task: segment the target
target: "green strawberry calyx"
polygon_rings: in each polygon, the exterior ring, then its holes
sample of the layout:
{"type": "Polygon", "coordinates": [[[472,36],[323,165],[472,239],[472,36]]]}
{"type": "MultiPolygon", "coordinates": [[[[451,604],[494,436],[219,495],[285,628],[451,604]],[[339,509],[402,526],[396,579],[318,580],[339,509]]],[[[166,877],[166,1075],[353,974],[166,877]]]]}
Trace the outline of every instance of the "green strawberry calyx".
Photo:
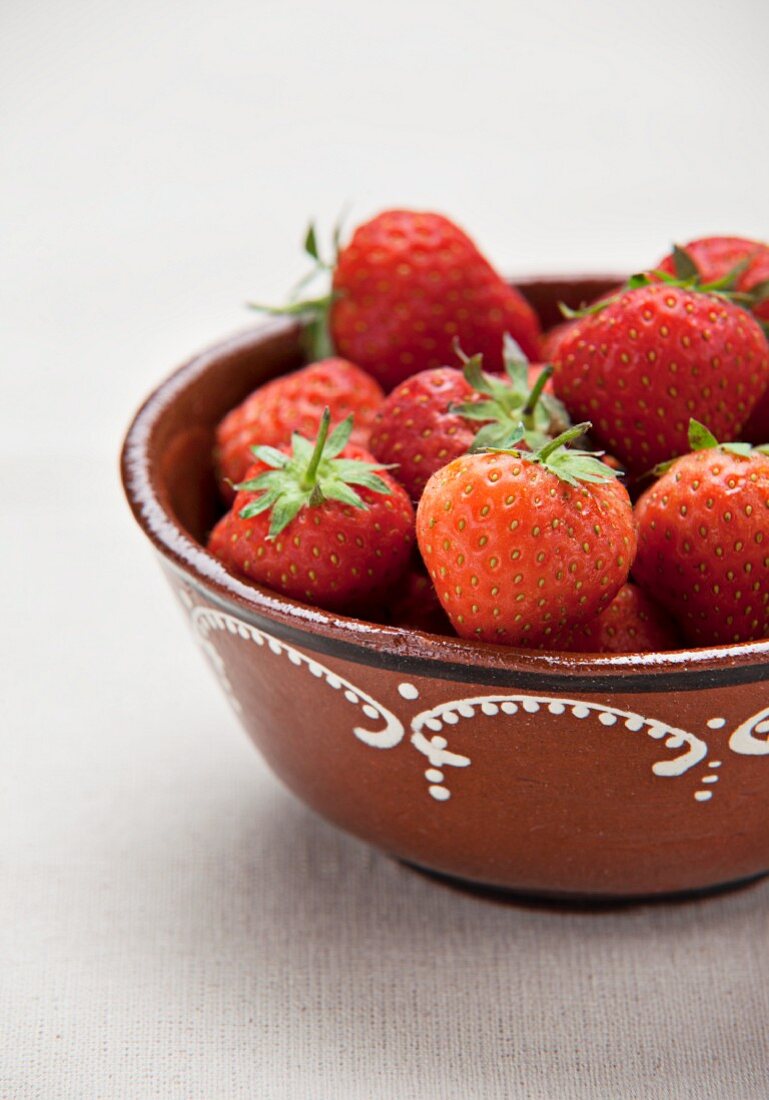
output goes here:
{"type": "MultiPolygon", "coordinates": [[[[725,453],[748,457],[754,454],[769,455],[769,444],[756,446],[745,442],[719,442],[712,432],[703,424],[694,418],[690,418],[688,432],[688,440],[691,454],[705,450],[718,450],[725,453]]],[[[667,472],[683,456],[679,456],[656,465],[652,472],[653,476],[658,477],[667,472]]]]}
{"type": "Polygon", "coordinates": [[[455,352],[462,361],[464,377],[475,392],[483,395],[484,400],[462,402],[451,406],[450,411],[468,420],[484,422],[475,437],[470,449],[471,453],[502,446],[509,437],[511,430],[523,426],[525,442],[534,451],[555,435],[570,425],[570,419],[564,405],[553,395],[542,393],[553,372],[552,364],[544,366],[532,387],[529,382],[529,363],[523,351],[509,334],[505,334],[503,341],[503,359],[505,376],[493,375],[482,370],[482,355],[467,356],[455,338],[454,345],[455,352]]]}
{"type": "Polygon", "coordinates": [[[758,283],[749,290],[737,290],[737,284],[753,259],[753,255],[748,255],[718,280],[705,282],[693,257],[682,246],[674,245],[672,255],[675,274],[657,270],[632,275],[615,294],[575,310],[563,303],[559,303],[559,308],[565,319],[574,320],[597,314],[618,301],[625,292],[661,283],[674,287],[714,296],[741,306],[750,311],[769,298],[769,279],[758,283]]]}
{"type": "Polygon", "coordinates": [[[591,429],[592,423],[588,421],[572,426],[534,451],[520,450],[516,444],[525,441],[525,428],[519,423],[517,434],[504,447],[488,448],[488,452],[510,454],[525,461],[540,465],[570,485],[576,487],[583,483],[601,483],[610,481],[621,476],[620,472],[610,467],[602,461],[603,452],[593,452],[568,447],[570,443],[584,435],[591,429]]]}
{"type": "Polygon", "coordinates": [[[330,499],[358,509],[369,508],[353,486],[362,487],[388,496],[392,490],[377,472],[390,468],[384,465],[357,459],[339,457],[349,440],[353,425],[353,416],[349,416],[329,434],[331,414],[327,406],[322,416],[316,441],[312,441],[295,432],[292,437],[290,454],[269,446],[258,446],[251,448],[255,457],[271,469],[234,487],[238,489],[261,494],[238,511],[241,518],[248,519],[267,511],[271,512],[268,539],[273,541],[305,507],[318,507],[330,499]]]}
{"type": "Polygon", "coordinates": [[[303,339],[308,356],[314,361],[334,356],[335,350],[330,328],[330,312],[333,302],[340,296],[330,288],[324,293],[310,297],[304,296],[308,286],[321,276],[328,280],[335,270],[341,242],[343,215],[334,227],[332,235],[331,256],[326,260],[321,253],[315,224],[311,222],[306,231],[303,243],[303,251],[314,262],[311,270],[296,283],[290,292],[288,303],[282,306],[274,306],[253,302],[247,303],[250,309],[273,316],[293,316],[304,322],[303,339]]]}
{"type": "Polygon", "coordinates": [[[769,298],[769,279],[755,283],[749,290],[738,291],[737,287],[740,280],[758,254],[760,249],[748,254],[731,269],[719,280],[707,284],[703,282],[701,274],[693,257],[682,246],[674,245],[672,254],[675,276],[682,281],[692,281],[693,288],[721,295],[742,304],[747,308],[754,309],[769,298]]]}

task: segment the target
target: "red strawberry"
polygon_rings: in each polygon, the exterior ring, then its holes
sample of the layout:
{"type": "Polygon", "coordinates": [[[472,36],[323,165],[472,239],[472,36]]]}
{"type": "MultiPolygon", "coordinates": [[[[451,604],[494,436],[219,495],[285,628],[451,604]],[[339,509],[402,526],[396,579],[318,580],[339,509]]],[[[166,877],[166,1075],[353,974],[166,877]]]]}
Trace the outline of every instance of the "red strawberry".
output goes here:
{"type": "MultiPolygon", "coordinates": [[[[683,248],[675,247],[673,252],[660,263],[659,270],[706,284],[724,282],[739,294],[748,296],[744,304],[753,311],[762,324],[765,332],[769,329],[769,245],[737,237],[711,237],[693,241],[683,248]]],[[[739,433],[743,438],[756,443],[769,442],[769,386],[739,433]]]]}
{"type": "Polygon", "coordinates": [[[455,405],[472,399],[473,390],[459,369],[443,367],[417,373],[394,389],[379,410],[371,430],[370,447],[373,455],[383,463],[397,465],[393,473],[414,500],[418,499],[429,477],[440,467],[469,450],[475,437],[477,427],[452,410],[455,405]]]}
{"type": "Polygon", "coordinates": [[[350,438],[352,443],[366,447],[370,427],[375,413],[384,398],[381,388],[369,375],[353,364],[341,359],[326,359],[262,385],[226,416],[217,427],[215,460],[227,500],[234,496],[228,485],[241,481],[253,461],[252,448],[257,445],[277,446],[289,443],[293,431],[312,439],[317,434],[323,410],[327,405],[331,409],[332,427],[353,414],[355,424],[350,438]]]}
{"type": "Polygon", "coordinates": [[[455,635],[451,625],[441,605],[431,580],[421,568],[412,568],[400,584],[400,593],[392,605],[390,619],[391,625],[437,634],[455,635]]]}
{"type": "Polygon", "coordinates": [[[555,390],[573,416],[593,419],[593,436],[635,474],[645,473],[657,463],[687,451],[687,426],[690,415],[708,419],[719,433],[737,436],[769,383],[769,346],[757,322],[747,311],[723,299],[691,288],[659,283],[644,285],[640,276],[632,288],[580,319],[561,340],[553,378],[555,390]]]}
{"type": "Polygon", "coordinates": [[[303,601],[332,610],[355,610],[392,588],[407,567],[413,543],[414,512],[406,493],[376,464],[366,460],[366,452],[348,443],[353,421],[349,417],[328,437],[330,414],[326,408],[315,444],[294,433],[291,453],[266,446],[256,448],[256,463],[251,467],[230,512],[213,528],[207,549],[236,574],[303,601]]]}
{"type": "Polygon", "coordinates": [[[722,644],[760,639],[769,636],[769,456],[744,444],[720,445],[708,430],[693,420],[690,435],[691,453],[676,460],[635,505],[639,529],[638,555],[633,569],[635,578],[674,616],[688,641],[696,645],[722,644]]]}
{"type": "Polygon", "coordinates": [[[561,305],[561,311],[567,315],[566,319],[555,325],[543,334],[541,342],[542,356],[543,361],[553,363],[559,358],[559,349],[562,340],[571,329],[579,320],[581,313],[589,311],[590,306],[594,307],[601,303],[606,302],[614,298],[625,289],[624,284],[612,288],[604,292],[590,303],[585,303],[582,311],[574,311],[561,305]]]}
{"type": "MultiPolygon", "coordinates": [[[[734,289],[740,292],[753,292],[762,284],[766,284],[769,291],[769,244],[742,238],[714,236],[695,240],[682,247],[678,247],[661,261],[657,269],[685,279],[695,276],[704,284],[717,282],[734,273],[734,289]]],[[[753,309],[757,316],[769,322],[769,293],[754,304],[753,309]]]]}
{"type": "Polygon", "coordinates": [[[338,257],[332,283],[337,296],[331,307],[331,332],[338,351],[370,370],[388,389],[415,372],[440,366],[449,360],[455,338],[473,354],[482,354],[489,370],[502,369],[502,334],[510,333],[529,358],[537,358],[539,350],[539,324],[531,306],[498,275],[466,234],[442,215],[401,210],[385,211],[358,228],[338,257]]]}
{"type": "Polygon", "coordinates": [[[437,472],[428,482],[417,510],[417,535],[419,547],[444,608],[459,635],[514,645],[542,646],[568,626],[592,618],[606,607],[626,580],[635,552],[635,527],[629,496],[612,471],[595,457],[563,446],[590,426],[581,423],[537,452],[503,451],[462,456],[437,472]]]}
{"type": "Polygon", "coordinates": [[[680,645],[678,633],[670,618],[636,585],[628,583],[622,587],[609,605],[596,617],[572,629],[562,638],[553,642],[553,648],[574,652],[609,653],[660,652],[676,648],[680,645]]]}
{"type": "Polygon", "coordinates": [[[545,333],[542,338],[542,357],[545,362],[555,362],[558,358],[558,352],[561,341],[571,328],[576,322],[573,320],[566,320],[556,325],[545,333]]]}
{"type": "Polygon", "coordinates": [[[321,271],[332,271],[333,293],[267,312],[297,314],[309,321],[308,329],[314,347],[332,348],[370,372],[388,390],[416,372],[441,366],[449,361],[455,339],[474,354],[481,353],[490,370],[502,368],[502,336],[509,332],[530,359],[538,358],[540,330],[538,318],[524,297],[501,278],[464,232],[442,215],[401,210],[383,212],[357,228],[348,244],[340,249],[331,264],[321,260],[313,226],[308,232],[304,247],[321,271]]]}
{"type": "Polygon", "coordinates": [[[568,416],[559,401],[542,391],[548,388],[551,369],[530,366],[520,358],[520,350],[507,341],[504,356],[507,378],[484,374],[480,355],[465,361],[464,373],[448,367],[419,372],[395,388],[376,414],[370,437],[370,449],[380,462],[396,464],[395,476],[415,500],[419,498],[429,478],[444,465],[472,448],[500,446],[509,439],[511,431],[524,423],[527,444],[537,446],[569,425],[568,416]]]}

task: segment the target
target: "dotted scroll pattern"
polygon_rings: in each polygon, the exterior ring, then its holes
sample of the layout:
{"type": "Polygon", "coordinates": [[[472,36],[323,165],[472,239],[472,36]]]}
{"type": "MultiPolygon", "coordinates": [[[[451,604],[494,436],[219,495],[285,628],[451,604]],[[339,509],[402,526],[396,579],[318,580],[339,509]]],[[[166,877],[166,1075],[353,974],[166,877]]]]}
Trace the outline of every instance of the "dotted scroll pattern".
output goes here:
{"type": "MultiPolygon", "coordinates": [[[[663,740],[666,748],[672,751],[685,750],[674,757],[657,762],[652,767],[654,774],[663,777],[676,777],[684,774],[707,757],[707,744],[695,735],[655,719],[646,718],[638,714],[590,702],[558,697],[517,694],[482,696],[449,701],[418,714],[412,721],[412,744],[429,759],[430,768],[425,772],[431,796],[445,802],[451,794],[443,782],[445,766],[467,767],[471,762],[468,757],[449,751],[445,730],[477,715],[493,717],[501,713],[509,716],[535,714],[544,710],[553,717],[567,716],[581,720],[595,719],[606,729],[622,724],[630,732],[644,732],[654,740],[663,740]]],[[[414,686],[401,684],[401,693],[414,686]]]]}
{"type": "MultiPolygon", "coordinates": [[[[543,711],[556,718],[563,716],[597,722],[607,730],[620,726],[632,733],[644,733],[677,754],[652,764],[653,773],[662,778],[676,778],[685,774],[708,758],[708,744],[696,735],[653,718],[596,703],[560,697],[519,694],[497,694],[451,700],[422,711],[411,719],[411,744],[429,763],[424,773],[431,798],[443,803],[452,796],[446,780],[446,768],[467,768],[472,762],[468,756],[450,750],[446,734],[463,721],[483,717],[533,715],[543,711]]],[[[374,698],[321,663],[279,639],[224,612],[194,603],[187,589],[179,589],[180,598],[190,614],[194,630],[236,712],[243,710],[227,675],[225,664],[211,637],[223,631],[286,657],[294,666],[300,666],[338,692],[367,719],[382,724],[378,730],[355,724],[351,732],[364,744],[385,749],[399,745],[405,734],[403,722],[374,698]]],[[[737,727],[729,737],[729,749],[738,755],[769,756],[769,708],[765,708],[737,727]]],[[[709,760],[693,799],[706,805],[713,797],[723,760],[709,760]]],[[[417,687],[404,681],[397,688],[402,699],[413,703],[420,697],[417,687]]],[[[706,723],[711,731],[723,729],[727,723],[724,717],[714,717],[706,723]]]]}
{"type": "Polygon", "coordinates": [[[348,703],[356,707],[365,718],[382,722],[382,728],[374,729],[361,725],[354,725],[353,733],[361,742],[376,748],[392,748],[402,741],[405,731],[399,719],[369,695],[319,662],[279,639],[228,614],[215,609],[194,605],[186,591],[182,590],[182,601],[190,612],[194,630],[235,710],[241,714],[242,707],[227,676],[224,662],[210,638],[216,631],[225,631],[259,646],[266,646],[274,655],[285,655],[293,665],[304,668],[313,676],[324,681],[331,689],[341,692],[348,703]]]}
{"type": "MultiPolygon", "coordinates": [[[[620,723],[631,732],[644,732],[655,740],[664,740],[665,747],[672,751],[685,750],[672,758],[660,761],[651,766],[655,775],[671,778],[683,775],[706,759],[708,751],[707,743],[692,733],[635,713],[579,700],[518,694],[514,695],[493,695],[449,701],[420,713],[412,721],[412,743],[428,760],[430,766],[425,771],[429,794],[438,801],[447,801],[452,795],[445,783],[446,766],[467,767],[471,762],[469,757],[449,750],[445,731],[466,719],[482,716],[536,714],[544,709],[552,716],[569,715],[580,720],[595,718],[603,727],[612,728],[620,723]]],[[[765,708],[742,723],[729,736],[729,749],[737,755],[769,756],[769,708],[765,708]]],[[[693,798],[699,803],[711,802],[723,760],[714,759],[707,762],[707,769],[693,798]]],[[[415,700],[419,694],[413,684],[402,683],[398,689],[404,698],[415,700]]],[[[728,722],[722,717],[713,717],[706,724],[713,731],[723,729],[728,722]]]]}

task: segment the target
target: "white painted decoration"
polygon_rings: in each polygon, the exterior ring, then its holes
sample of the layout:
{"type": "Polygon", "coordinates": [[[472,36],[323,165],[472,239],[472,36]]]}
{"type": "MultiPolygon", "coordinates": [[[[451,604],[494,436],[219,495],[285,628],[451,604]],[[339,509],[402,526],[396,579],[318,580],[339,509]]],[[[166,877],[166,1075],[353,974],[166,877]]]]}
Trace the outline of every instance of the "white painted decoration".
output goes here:
{"type": "MultiPolygon", "coordinates": [[[[567,717],[581,722],[594,718],[606,732],[606,736],[617,737],[622,730],[634,733],[644,732],[673,754],[652,764],[653,775],[663,778],[680,778],[708,758],[708,743],[694,734],[656,719],[591,701],[518,693],[482,695],[449,700],[415,714],[410,721],[412,747],[429,762],[424,772],[431,798],[442,803],[452,796],[446,782],[445,769],[470,767],[471,757],[449,749],[447,736],[465,721],[502,715],[512,720],[540,713],[544,709],[554,718],[567,717]]],[[[369,721],[379,721],[380,729],[353,724],[352,732],[357,739],[373,748],[390,749],[400,744],[405,734],[405,722],[367,693],[317,660],[265,631],[245,623],[229,613],[195,603],[188,589],[179,589],[179,597],[190,615],[195,633],[238,714],[243,709],[228,678],[225,664],[214,643],[215,634],[224,632],[270,650],[338,692],[369,721]]],[[[769,756],[769,708],[765,708],[736,727],[727,741],[732,753],[744,756],[769,756]]],[[[711,771],[700,779],[710,789],[697,789],[693,799],[703,805],[711,800],[720,777],[711,771]]],[[[418,699],[420,692],[413,683],[402,681],[397,688],[399,696],[408,703],[418,699]]],[[[716,731],[726,727],[726,719],[717,715],[706,722],[708,730],[716,731]]],[[[722,759],[707,762],[708,769],[722,768],[722,759]]]]}

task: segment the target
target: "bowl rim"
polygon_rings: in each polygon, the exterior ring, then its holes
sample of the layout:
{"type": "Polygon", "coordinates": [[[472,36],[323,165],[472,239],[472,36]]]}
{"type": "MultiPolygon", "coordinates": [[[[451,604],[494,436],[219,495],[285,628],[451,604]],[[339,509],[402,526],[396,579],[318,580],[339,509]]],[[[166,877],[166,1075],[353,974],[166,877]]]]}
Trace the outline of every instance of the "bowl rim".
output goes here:
{"type": "MultiPolygon", "coordinates": [[[[663,652],[608,655],[537,651],[424,633],[417,630],[380,625],[316,608],[235,577],[186,532],[165,503],[158,467],[152,456],[152,444],[165,414],[196,381],[230,357],[258,349],[270,341],[297,335],[298,322],[278,317],[240,331],[208,346],[185,362],[153,389],[132,418],[121,449],[120,465],[124,493],[138,525],[166,563],[185,583],[215,607],[283,640],[353,662],[396,671],[401,675],[526,688],[592,693],[604,691],[635,693],[700,690],[769,680],[769,640],[663,652]]],[[[603,275],[539,276],[514,281],[525,292],[528,286],[603,280],[603,275]]]]}

